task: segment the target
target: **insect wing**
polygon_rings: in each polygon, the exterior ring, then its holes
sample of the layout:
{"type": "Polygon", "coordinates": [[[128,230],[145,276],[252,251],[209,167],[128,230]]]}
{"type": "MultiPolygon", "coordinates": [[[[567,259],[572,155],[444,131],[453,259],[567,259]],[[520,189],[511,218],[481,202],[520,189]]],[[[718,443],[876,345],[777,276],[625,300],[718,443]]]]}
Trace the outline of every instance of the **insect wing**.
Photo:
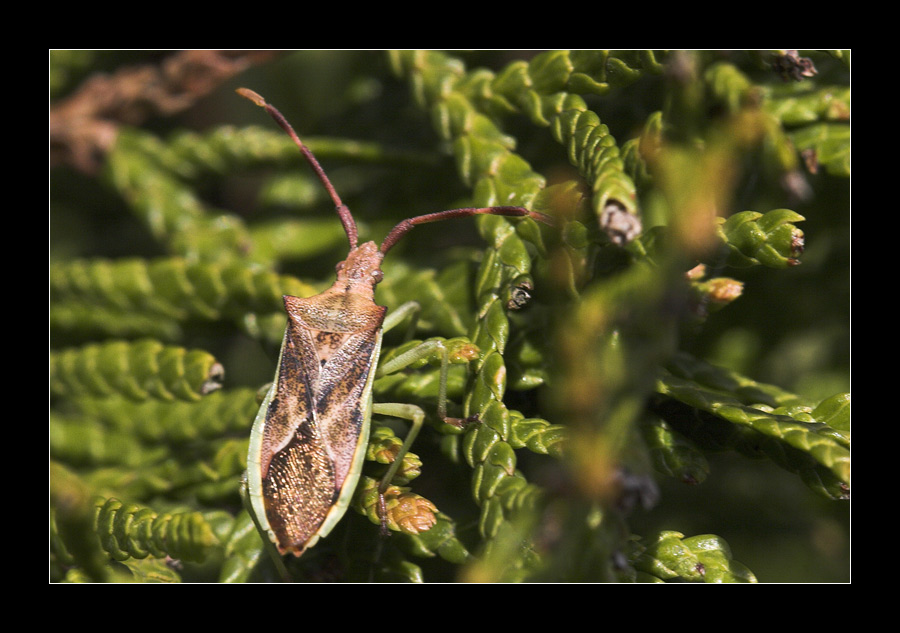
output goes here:
{"type": "Polygon", "coordinates": [[[346,511],[359,478],[369,434],[374,373],[380,351],[383,308],[371,304],[377,311],[375,317],[358,329],[350,331],[326,319],[325,328],[321,322],[321,308],[316,299],[284,298],[289,317],[279,359],[276,378],[260,408],[253,426],[248,461],[249,494],[253,511],[281,553],[291,552],[298,556],[330,532],[346,511]]]}

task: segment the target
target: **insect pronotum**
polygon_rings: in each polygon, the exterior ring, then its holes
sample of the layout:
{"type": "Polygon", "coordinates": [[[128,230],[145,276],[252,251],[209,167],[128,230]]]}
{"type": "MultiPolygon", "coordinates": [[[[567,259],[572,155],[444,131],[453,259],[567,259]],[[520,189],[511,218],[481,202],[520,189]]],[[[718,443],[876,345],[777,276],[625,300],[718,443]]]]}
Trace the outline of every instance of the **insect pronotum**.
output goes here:
{"type": "MultiPolygon", "coordinates": [[[[374,288],[382,279],[381,263],[384,256],[414,225],[481,214],[528,217],[553,225],[551,217],[516,206],[453,209],[402,220],[388,234],[379,247],[373,242],[358,244],[357,227],[348,207],[344,205],[319,163],[280,112],[253,91],[242,88],[237,92],[265,109],[291,137],[332,198],[348,238],[350,250],[346,259],[337,266],[337,279],[333,286],[319,295],[307,298],[283,296],[288,319],[275,377],[254,421],[249,449],[247,479],[249,502],[257,523],[281,554],[291,553],[298,556],[328,534],[345,513],[359,478],[368,439],[372,412],[411,419],[413,424],[392,467],[379,485],[379,516],[385,526],[384,494],[396,468],[421,426],[423,412],[413,405],[372,404],[372,385],[379,357],[386,308],[374,303],[374,288]]],[[[449,423],[460,422],[445,416],[443,395],[439,402],[439,415],[449,423]]],[[[445,386],[446,362],[441,373],[445,386]]]]}

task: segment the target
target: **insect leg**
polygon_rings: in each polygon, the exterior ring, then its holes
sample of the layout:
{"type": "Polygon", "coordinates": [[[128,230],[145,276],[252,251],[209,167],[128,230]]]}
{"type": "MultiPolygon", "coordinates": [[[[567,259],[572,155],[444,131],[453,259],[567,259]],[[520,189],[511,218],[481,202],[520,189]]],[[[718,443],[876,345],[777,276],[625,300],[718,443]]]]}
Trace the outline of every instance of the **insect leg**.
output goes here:
{"type": "Polygon", "coordinates": [[[438,397],[438,417],[445,422],[460,427],[476,418],[464,419],[447,417],[447,399],[446,395],[447,383],[450,362],[449,357],[449,351],[442,340],[430,339],[399,355],[383,362],[379,366],[375,378],[397,372],[417,361],[432,356],[436,351],[440,356],[440,377],[438,397]]]}
{"type": "Polygon", "coordinates": [[[416,405],[395,403],[375,403],[372,408],[373,413],[410,420],[412,426],[394,460],[380,481],[378,488],[378,515],[381,520],[383,533],[388,534],[385,494],[389,487],[391,481],[402,464],[404,457],[414,442],[421,428],[425,415],[424,411],[416,405]]]}
{"type": "Polygon", "coordinates": [[[412,315],[411,321],[407,331],[406,340],[412,338],[421,308],[420,304],[414,301],[410,301],[403,304],[389,312],[383,323],[382,328],[384,332],[391,330],[404,320],[407,316],[412,315]]]}
{"type": "MultiPolygon", "coordinates": [[[[419,360],[432,356],[438,352],[441,362],[437,416],[446,423],[461,427],[470,422],[477,420],[477,417],[466,419],[448,417],[446,392],[449,364],[449,350],[442,340],[433,339],[421,343],[395,357],[385,361],[379,367],[376,376],[396,372],[419,360]]],[[[423,423],[425,414],[421,407],[410,404],[388,403],[377,403],[372,406],[373,413],[411,420],[411,428],[393,461],[379,483],[378,492],[378,514],[381,519],[383,531],[387,532],[387,515],[385,494],[419,432],[423,423]]]]}

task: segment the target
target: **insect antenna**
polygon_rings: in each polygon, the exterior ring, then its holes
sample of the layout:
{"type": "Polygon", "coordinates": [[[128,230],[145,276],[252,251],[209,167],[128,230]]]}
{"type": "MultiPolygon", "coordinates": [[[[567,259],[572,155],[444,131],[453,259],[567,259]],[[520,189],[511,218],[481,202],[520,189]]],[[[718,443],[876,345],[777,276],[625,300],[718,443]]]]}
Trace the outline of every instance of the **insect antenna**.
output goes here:
{"type": "Polygon", "coordinates": [[[358,233],[355,221],[348,207],[343,204],[338,194],[319,163],[313,154],[300,139],[293,128],[283,115],[273,106],[267,103],[261,95],[247,88],[238,88],[236,92],[266,110],[275,121],[293,140],[311,166],[331,197],[349,240],[351,249],[357,248],[358,233]]]}
{"type": "Polygon", "coordinates": [[[385,254],[410,230],[416,225],[456,218],[466,217],[484,214],[517,217],[530,217],[551,226],[556,226],[555,219],[545,214],[514,206],[497,206],[495,207],[461,208],[442,211],[406,219],[397,224],[389,233],[380,246],[381,253],[385,254]]]}

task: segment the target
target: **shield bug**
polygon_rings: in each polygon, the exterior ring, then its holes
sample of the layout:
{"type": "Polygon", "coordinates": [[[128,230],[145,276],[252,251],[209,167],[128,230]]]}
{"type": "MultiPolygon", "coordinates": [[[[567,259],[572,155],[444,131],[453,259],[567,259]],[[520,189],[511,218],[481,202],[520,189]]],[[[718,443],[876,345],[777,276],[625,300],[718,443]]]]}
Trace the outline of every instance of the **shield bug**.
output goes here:
{"type": "MultiPolygon", "coordinates": [[[[374,289],[383,277],[381,263],[385,255],[407,231],[420,224],[481,214],[528,217],[553,225],[551,217],[516,206],[453,209],[405,219],[392,229],[379,247],[373,242],[358,244],[356,223],[311,151],[304,145],[283,115],[255,92],[242,88],[237,92],[264,109],[293,140],[331,197],[349,240],[350,253],[337,267],[337,278],[332,288],[310,298],[283,297],[288,319],[273,383],[259,409],[252,430],[248,457],[247,490],[252,513],[261,530],[282,554],[300,555],[331,531],[346,511],[358,481],[368,440],[372,412],[410,419],[413,423],[397,457],[379,484],[379,515],[385,527],[384,493],[399,464],[421,426],[424,415],[419,406],[396,404],[373,404],[372,387],[380,352],[382,331],[411,308],[406,304],[386,318],[386,308],[374,303],[374,289]]],[[[435,351],[426,343],[392,362],[399,367],[435,351]]],[[[439,414],[447,423],[461,423],[445,416],[444,397],[439,398],[439,414]]],[[[442,363],[442,390],[446,383],[446,351],[442,363]]]]}

